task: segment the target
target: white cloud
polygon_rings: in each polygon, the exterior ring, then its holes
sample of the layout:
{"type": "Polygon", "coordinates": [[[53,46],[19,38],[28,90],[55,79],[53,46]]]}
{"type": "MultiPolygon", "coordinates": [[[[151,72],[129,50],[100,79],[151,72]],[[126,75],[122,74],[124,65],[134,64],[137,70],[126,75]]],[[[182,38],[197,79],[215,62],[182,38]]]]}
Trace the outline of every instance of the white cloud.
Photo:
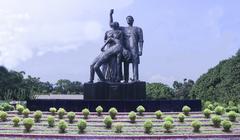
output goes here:
{"type": "Polygon", "coordinates": [[[30,0],[13,0],[11,1],[0,1],[0,23],[0,65],[4,65],[7,67],[12,68],[18,65],[23,61],[25,61],[37,55],[43,55],[50,52],[55,52],[55,53],[68,51],[77,49],[91,41],[96,41],[100,40],[103,33],[103,28],[101,22],[97,18],[113,7],[117,9],[126,7],[132,4],[133,0],[117,0],[113,1],[109,0],[88,0],[90,1],[82,0],[71,0],[73,1],[65,0],[60,1],[58,0],[38,0],[34,1],[30,0]]]}

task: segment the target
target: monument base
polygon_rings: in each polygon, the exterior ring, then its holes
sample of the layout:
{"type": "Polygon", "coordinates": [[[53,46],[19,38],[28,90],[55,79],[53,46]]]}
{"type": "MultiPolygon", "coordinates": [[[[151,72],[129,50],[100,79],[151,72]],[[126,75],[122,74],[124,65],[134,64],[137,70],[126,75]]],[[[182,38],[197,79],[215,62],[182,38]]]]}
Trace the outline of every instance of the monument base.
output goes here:
{"type": "Polygon", "coordinates": [[[146,98],[146,82],[144,82],[138,81],[140,82],[124,83],[117,83],[105,82],[89,83],[85,83],[84,86],[84,100],[145,100],[146,98]]]}

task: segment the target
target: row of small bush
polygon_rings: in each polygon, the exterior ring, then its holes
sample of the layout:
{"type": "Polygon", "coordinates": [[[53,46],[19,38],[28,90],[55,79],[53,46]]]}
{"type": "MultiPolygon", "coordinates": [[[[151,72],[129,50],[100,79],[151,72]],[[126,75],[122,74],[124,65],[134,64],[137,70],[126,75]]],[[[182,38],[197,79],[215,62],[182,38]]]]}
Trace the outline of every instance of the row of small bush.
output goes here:
{"type": "Polygon", "coordinates": [[[203,110],[206,109],[210,109],[212,111],[216,111],[217,106],[218,107],[217,111],[218,109],[221,113],[223,112],[222,109],[219,109],[219,106],[224,108],[224,112],[236,111],[234,112],[239,113],[240,113],[240,104],[237,104],[231,101],[230,100],[228,104],[222,104],[215,102],[213,103],[209,101],[206,101],[203,105],[203,110]]]}

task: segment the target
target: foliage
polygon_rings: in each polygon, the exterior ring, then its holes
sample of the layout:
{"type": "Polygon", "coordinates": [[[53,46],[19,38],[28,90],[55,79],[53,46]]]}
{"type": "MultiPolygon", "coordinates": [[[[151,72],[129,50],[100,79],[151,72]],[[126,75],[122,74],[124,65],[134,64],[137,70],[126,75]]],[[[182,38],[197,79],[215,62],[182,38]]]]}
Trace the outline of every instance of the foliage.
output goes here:
{"type": "Polygon", "coordinates": [[[82,92],[83,92],[83,86],[81,82],[77,81],[70,82],[72,81],[65,79],[61,79],[57,81],[56,85],[53,90],[54,90],[54,92],[62,94],[78,94],[82,92]]]}
{"type": "Polygon", "coordinates": [[[155,114],[157,119],[161,119],[163,115],[163,113],[159,110],[154,113],[155,114]]]}
{"type": "Polygon", "coordinates": [[[131,123],[135,123],[136,117],[136,113],[133,111],[131,111],[128,115],[129,118],[131,123]]]}
{"type": "Polygon", "coordinates": [[[190,92],[194,84],[194,81],[190,79],[184,79],[183,83],[176,81],[175,80],[173,84],[174,92],[174,97],[177,99],[190,99],[190,92]]]}
{"type": "Polygon", "coordinates": [[[34,115],[34,121],[36,122],[40,122],[40,120],[42,116],[42,112],[38,110],[35,112],[34,113],[33,117],[34,115]]]}
{"type": "Polygon", "coordinates": [[[56,114],[57,110],[55,107],[51,107],[49,110],[53,116],[56,114]]]}
{"type": "Polygon", "coordinates": [[[152,133],[151,132],[153,125],[152,121],[150,120],[146,120],[144,123],[144,127],[145,133],[150,134],[148,133],[152,133]]]}
{"type": "Polygon", "coordinates": [[[89,109],[86,108],[82,110],[82,113],[84,117],[84,119],[88,119],[88,117],[90,113],[89,109]]]}
{"type": "Polygon", "coordinates": [[[112,119],[115,119],[118,112],[116,108],[112,107],[113,108],[110,108],[108,112],[112,119]]]}
{"type": "Polygon", "coordinates": [[[96,109],[97,115],[100,116],[101,116],[102,112],[103,112],[103,108],[100,106],[99,105],[96,109]]]}
{"type": "Polygon", "coordinates": [[[59,119],[63,119],[63,118],[66,113],[65,109],[63,108],[59,108],[57,112],[57,113],[59,117],[59,119]]]}
{"type": "Polygon", "coordinates": [[[87,122],[85,120],[81,119],[80,119],[77,125],[78,128],[80,133],[83,133],[87,126],[87,122]]]}
{"type": "Polygon", "coordinates": [[[173,89],[166,85],[161,83],[147,83],[146,88],[147,99],[155,100],[160,99],[172,99],[174,94],[173,91],[173,89]]]}
{"type": "Polygon", "coordinates": [[[111,128],[112,124],[112,118],[110,116],[106,116],[104,119],[104,123],[106,128],[111,128]]]}
{"type": "Polygon", "coordinates": [[[235,103],[240,103],[240,93],[239,95],[240,87],[240,55],[237,53],[236,55],[231,57],[231,58],[221,61],[218,65],[213,68],[209,69],[207,73],[203,74],[196,82],[191,91],[191,95],[193,99],[194,98],[201,99],[206,101],[206,100],[223,103],[228,103],[226,102],[232,101],[235,103]]]}
{"type": "Polygon", "coordinates": [[[24,106],[23,106],[19,104],[16,105],[16,110],[17,110],[19,115],[21,115],[24,109],[24,106]]]}
{"type": "Polygon", "coordinates": [[[68,112],[67,116],[69,120],[69,123],[73,123],[75,118],[75,113],[73,112],[68,112]]]}
{"type": "Polygon", "coordinates": [[[48,126],[50,127],[54,127],[55,123],[55,119],[54,116],[50,115],[47,117],[48,126]]]}
{"type": "Polygon", "coordinates": [[[163,127],[166,131],[164,132],[168,132],[167,133],[172,131],[170,131],[173,127],[173,123],[170,121],[164,121],[163,126],[163,127]]]}
{"type": "Polygon", "coordinates": [[[30,110],[27,108],[23,110],[22,113],[26,119],[29,115],[30,113],[30,110]]]}
{"type": "Polygon", "coordinates": [[[209,109],[208,108],[204,109],[203,113],[205,117],[206,118],[210,118],[210,116],[212,113],[213,112],[209,109]]]}
{"type": "Polygon", "coordinates": [[[217,115],[222,115],[226,112],[225,111],[224,107],[221,106],[217,106],[214,110],[217,115]]]}
{"type": "Polygon", "coordinates": [[[14,127],[18,127],[19,126],[19,122],[22,120],[17,116],[14,116],[12,119],[13,125],[14,127]]]}
{"type": "Polygon", "coordinates": [[[14,110],[14,106],[10,105],[11,104],[4,102],[6,103],[2,103],[0,106],[1,107],[3,111],[13,111],[14,110]]]}
{"type": "Polygon", "coordinates": [[[196,120],[194,120],[191,124],[191,125],[193,128],[193,132],[199,132],[201,125],[202,125],[200,121],[196,120]]]}
{"type": "Polygon", "coordinates": [[[121,123],[117,123],[114,125],[115,129],[116,134],[117,133],[121,133],[122,132],[123,124],[121,123]]]}
{"type": "Polygon", "coordinates": [[[212,122],[214,127],[220,127],[222,119],[220,116],[216,115],[214,115],[211,119],[212,122]]]}
{"type": "Polygon", "coordinates": [[[174,119],[170,116],[166,116],[164,119],[164,121],[170,121],[172,124],[174,121],[174,119]]]}
{"type": "Polygon", "coordinates": [[[4,111],[0,111],[0,117],[1,121],[6,121],[8,116],[8,113],[4,111]]]}
{"type": "Polygon", "coordinates": [[[23,124],[25,128],[26,133],[27,132],[30,132],[31,129],[34,124],[34,122],[32,118],[26,118],[24,119],[23,120],[23,124]]]}
{"type": "Polygon", "coordinates": [[[231,121],[225,120],[224,119],[221,123],[221,125],[222,125],[225,132],[229,132],[231,127],[232,127],[232,125],[231,121]]]}
{"type": "Polygon", "coordinates": [[[179,122],[184,122],[185,116],[183,113],[179,113],[178,116],[179,122]]]}
{"type": "Polygon", "coordinates": [[[66,120],[60,120],[58,124],[59,132],[60,133],[65,133],[68,126],[68,124],[64,121],[66,120]]]}
{"type": "Polygon", "coordinates": [[[235,111],[231,111],[227,114],[228,116],[230,121],[235,122],[238,115],[235,111]]]}
{"type": "Polygon", "coordinates": [[[188,116],[190,111],[191,111],[191,108],[188,106],[183,106],[182,110],[185,115],[188,116]]]}
{"type": "Polygon", "coordinates": [[[145,111],[145,108],[141,105],[139,105],[136,109],[140,116],[142,116],[145,111]]]}

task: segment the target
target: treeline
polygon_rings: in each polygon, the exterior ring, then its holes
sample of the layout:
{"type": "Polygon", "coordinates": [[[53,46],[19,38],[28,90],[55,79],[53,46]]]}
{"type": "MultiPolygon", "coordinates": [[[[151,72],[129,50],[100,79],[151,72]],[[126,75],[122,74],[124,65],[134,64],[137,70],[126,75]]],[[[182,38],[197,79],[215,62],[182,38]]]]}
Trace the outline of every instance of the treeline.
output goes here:
{"type": "Polygon", "coordinates": [[[75,81],[71,82],[70,80],[61,79],[63,80],[58,80],[56,84],[53,84],[49,82],[42,82],[39,78],[30,76],[30,75],[26,76],[24,71],[19,72],[11,70],[9,70],[6,68],[2,66],[0,66],[0,100],[26,100],[31,99],[36,97],[36,95],[43,94],[47,94],[51,93],[58,94],[81,94],[83,91],[83,86],[81,82],[75,81]]]}

